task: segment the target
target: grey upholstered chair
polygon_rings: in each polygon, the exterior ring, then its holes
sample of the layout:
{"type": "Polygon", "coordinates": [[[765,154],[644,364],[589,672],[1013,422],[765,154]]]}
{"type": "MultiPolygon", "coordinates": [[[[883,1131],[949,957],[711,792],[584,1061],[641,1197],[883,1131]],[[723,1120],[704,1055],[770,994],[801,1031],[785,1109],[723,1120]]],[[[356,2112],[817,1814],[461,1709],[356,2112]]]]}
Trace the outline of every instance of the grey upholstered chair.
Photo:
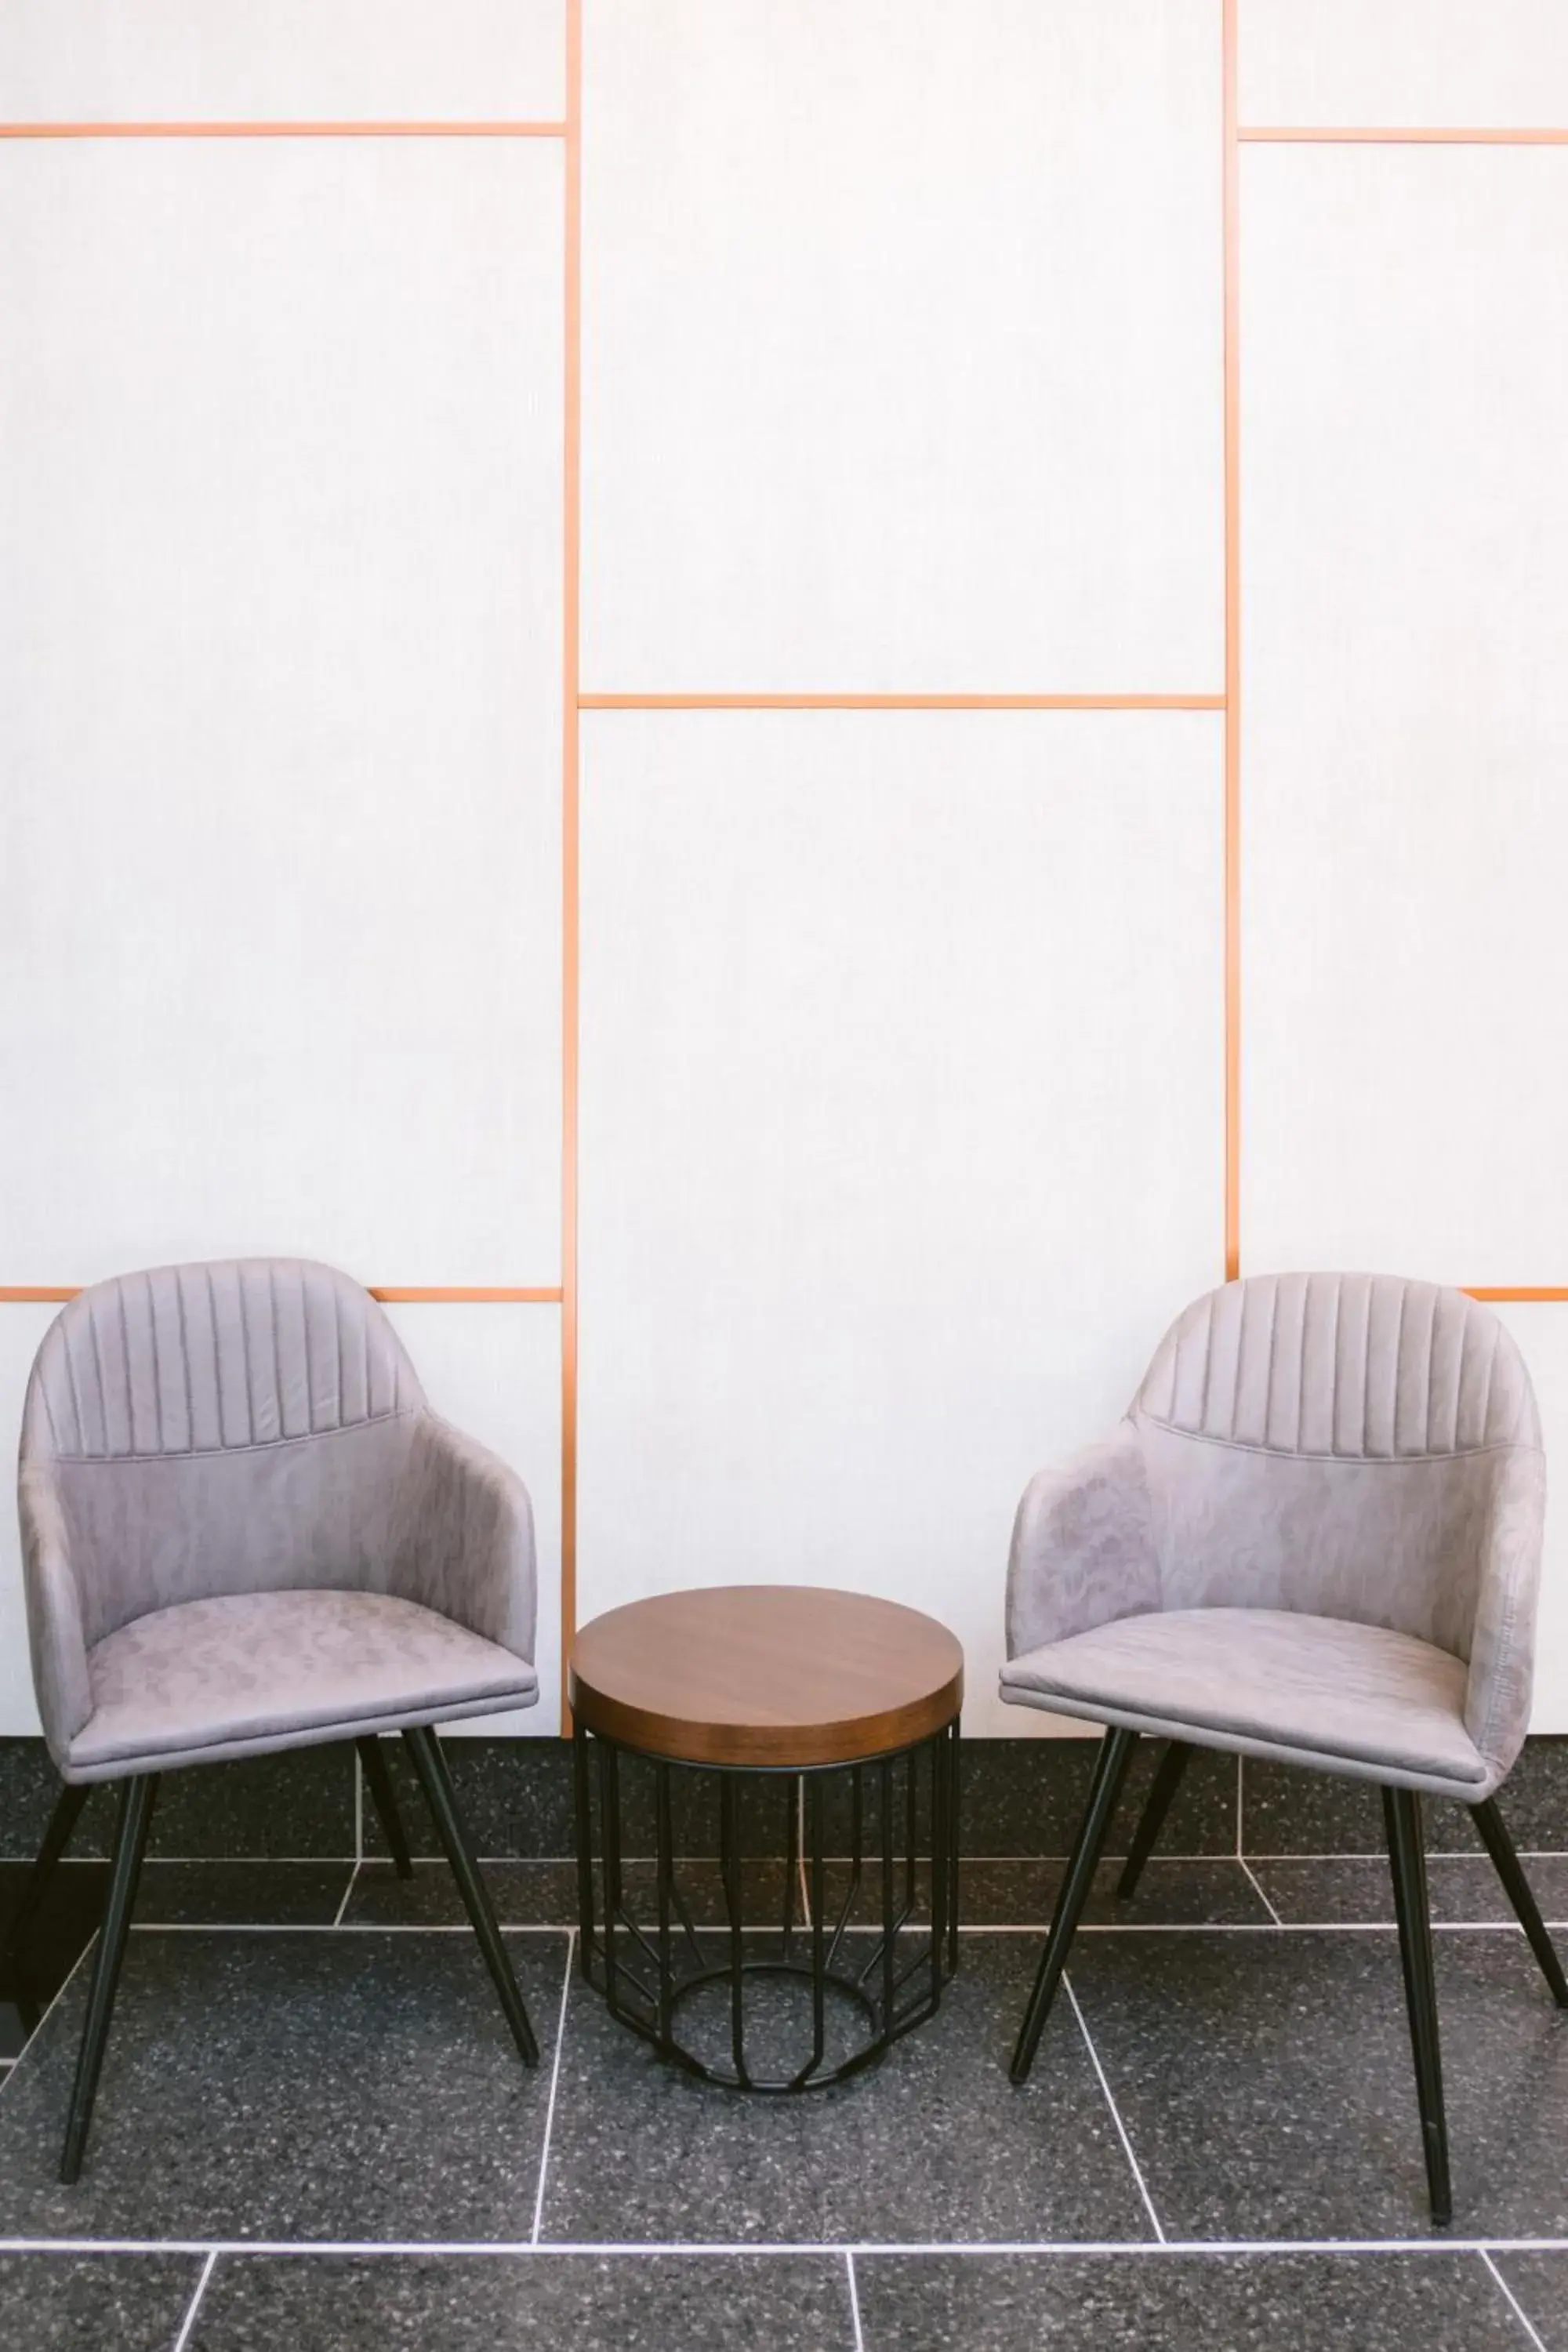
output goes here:
{"type": "Polygon", "coordinates": [[[9,1972],[92,1782],[121,1782],[117,1837],[65,2143],[62,2179],[78,2178],[160,1773],[195,1764],[328,1742],[355,1740],[401,1872],[410,1868],[378,1735],[402,1732],[522,2058],[537,2063],[537,2047],[431,1725],[535,1703],[533,1542],[529,1496],[515,1473],[431,1412],[400,1339],[369,1295],[344,1274],[313,1263],[254,1260],[156,1269],[95,1285],[67,1306],[42,1341],[26,1397],[18,1496],[35,1687],[50,1753],[66,1783],[0,1960],[9,1972]]]}
{"type": "Polygon", "coordinates": [[[1383,1276],[1315,1275],[1256,1277],[1215,1291],[1189,1307],[1166,1336],[1116,1436],[1031,1482],[1016,1517],[1008,1580],[1005,1700],[1103,1723],[1108,1732],[1013,2060],[1015,2081],[1028,2074],[1138,1736],[1169,1739],[1119,1892],[1133,1888],[1194,1744],[1376,1781],[1383,1790],[1432,2210],[1443,2221],[1452,2211],[1420,1809],[1423,1791],[1468,1806],[1558,2003],[1568,2005],[1563,1976],[1494,1801],[1528,1726],[1545,1471],[1531,1384],[1515,1344],[1495,1317],[1459,1292],[1383,1276]]]}

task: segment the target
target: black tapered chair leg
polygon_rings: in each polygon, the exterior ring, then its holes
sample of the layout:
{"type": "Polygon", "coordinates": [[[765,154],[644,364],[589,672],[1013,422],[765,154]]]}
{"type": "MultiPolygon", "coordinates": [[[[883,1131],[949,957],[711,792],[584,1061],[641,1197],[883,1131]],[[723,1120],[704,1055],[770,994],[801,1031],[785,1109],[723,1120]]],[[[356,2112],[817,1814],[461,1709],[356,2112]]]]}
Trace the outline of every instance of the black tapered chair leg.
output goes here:
{"type": "Polygon", "coordinates": [[[122,1783],[106,1907],[99,1937],[60,2168],[61,2182],[73,2185],[79,2176],[158,1785],[158,1775],[132,1777],[122,1783]]]}
{"type": "Polygon", "coordinates": [[[1089,1893],[1138,1734],[1123,1727],[1107,1729],[1099,1755],[1088,1806],[1060,1889],[1042,1958],[1011,2062],[1011,2080],[1021,2084],[1030,2073],[1045,2021],[1049,2012],[1089,1893]]]}
{"type": "Polygon", "coordinates": [[[1568,1982],[1495,1800],[1491,1798],[1468,1810],[1558,2006],[1568,2007],[1568,1982]]]}
{"type": "Polygon", "coordinates": [[[526,2064],[538,2064],[539,2049],[523,2000],[510,1964],[491,1902],[475,1862],[438,1741],[429,1727],[407,1728],[403,1735],[513,2037],[526,2064]]]}
{"type": "Polygon", "coordinates": [[[397,1876],[405,1879],[413,1877],[413,1865],[381,1739],[374,1736],[359,1739],[355,1744],[358,1757],[397,1876]]]}
{"type": "Polygon", "coordinates": [[[19,1901],[7,1925],[4,1943],[0,1947],[0,1992],[18,1984],[28,1936],[89,1793],[89,1785],[67,1784],[62,1788],[19,1901]]]}
{"type": "Polygon", "coordinates": [[[1384,1787],[1383,1798],[1432,2218],[1436,2224],[1447,2224],[1453,2215],[1429,1909],[1419,1796],[1410,1790],[1384,1787]]]}
{"type": "Polygon", "coordinates": [[[1154,1779],[1116,1888],[1118,1900],[1130,1899],[1135,1892],[1143,1868],[1160,1835],[1170,1804],[1183,1778],[1192,1752],[1190,1744],[1173,1739],[1167,1746],[1154,1779]]]}

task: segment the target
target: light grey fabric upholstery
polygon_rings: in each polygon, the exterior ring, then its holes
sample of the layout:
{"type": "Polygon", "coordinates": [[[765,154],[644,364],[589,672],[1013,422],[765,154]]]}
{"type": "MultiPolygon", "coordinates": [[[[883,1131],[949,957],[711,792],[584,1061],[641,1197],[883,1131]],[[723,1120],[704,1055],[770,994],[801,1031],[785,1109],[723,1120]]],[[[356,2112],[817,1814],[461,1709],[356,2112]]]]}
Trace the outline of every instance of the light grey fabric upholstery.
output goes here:
{"type": "Polygon", "coordinates": [[[80,1780],[533,1703],[534,1555],[530,1498],[513,1471],[433,1414],[393,1327],[363,1289],[335,1269],[305,1262],[258,1260],[152,1270],[94,1286],[66,1307],[42,1342],[25,1402],[18,1494],[35,1685],[50,1752],[67,1779],[80,1780]],[[298,1704],[288,1705],[289,1640],[297,1642],[298,1704]],[[245,1625],[261,1645],[247,1680],[245,1625]],[[150,1679],[137,1696],[138,1660],[150,1679]]]}
{"type": "Polygon", "coordinates": [[[1387,1276],[1255,1276],[1195,1301],[1166,1336],[1116,1437],[1032,1482],[1017,1514],[1008,1585],[1005,1699],[1457,1795],[1472,1804],[1494,1790],[1514,1761],[1528,1725],[1545,1472],[1533,1397],[1520,1351],[1495,1316],[1460,1293],[1387,1276]]]}

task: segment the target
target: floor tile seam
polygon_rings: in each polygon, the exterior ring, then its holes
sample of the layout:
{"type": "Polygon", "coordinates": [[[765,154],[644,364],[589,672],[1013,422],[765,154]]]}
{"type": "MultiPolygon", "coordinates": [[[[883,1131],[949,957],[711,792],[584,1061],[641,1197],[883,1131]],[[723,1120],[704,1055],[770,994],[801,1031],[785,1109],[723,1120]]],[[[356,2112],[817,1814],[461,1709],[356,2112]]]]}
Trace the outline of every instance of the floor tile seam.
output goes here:
{"type": "Polygon", "coordinates": [[[343,1923],[362,1866],[361,1863],[356,1861],[351,1870],[334,1916],[331,1924],[333,1927],[340,1927],[343,1923]]]}
{"type": "Polygon", "coordinates": [[[1281,1927],[1286,1924],[1245,1857],[1238,1853],[1237,1861],[1247,1879],[1265,1906],[1271,1923],[1277,1927],[1281,1927]]]}
{"type": "MultiPolygon", "coordinates": [[[[272,1920],[232,1921],[133,1920],[130,1926],[132,1935],[314,1935],[461,1936],[472,1932],[466,1923],[355,1920],[342,1918],[330,1922],[272,1920]]],[[[1396,1933],[1395,1920],[1288,1919],[1276,1916],[1268,1920],[1224,1921],[1085,1921],[1075,1931],[1080,1936],[1237,1935],[1391,1935],[1396,1933]]],[[[1432,1920],[1432,1934],[1521,1936],[1524,1931],[1516,1920],[1499,1918],[1480,1920],[1432,1920]]],[[[1044,1916],[1032,1921],[959,1923],[959,1937],[1037,1936],[1047,1932],[1049,1919],[1044,1916]]],[[[501,1933],[512,1936],[557,1936],[576,1934],[578,1922],[562,1918],[543,1921],[500,1922],[501,1933]]],[[[768,1917],[742,1922],[747,1933],[780,1932],[777,1920],[768,1917]]],[[[698,1923],[692,1931],[699,1936],[727,1936],[731,1930],[722,1923],[698,1923]]],[[[847,1926],[846,1936],[880,1937],[880,1927],[870,1923],[847,1926]]],[[[1568,1933],[1568,1916],[1545,1918],[1547,1928],[1568,1933]]],[[[926,1934],[922,1926],[909,1932],[926,1934]]]]}
{"type": "Polygon", "coordinates": [[[1544,2342],[1488,2250],[1482,2247],[1479,2251],[1479,2259],[1505,2299],[1510,2310],[1535,2352],[1548,2352],[1544,2342]]]}
{"type": "Polygon", "coordinates": [[[1047,2259],[1271,2258],[1310,2255],[1328,2258],[1568,2255],[1568,2238],[1458,2237],[1430,2232],[1408,2238],[1247,2240],[1152,2238],[1062,2240],[623,2241],[594,2240],[531,2241],[335,2240],[308,2241],[223,2238],[0,2237],[0,2255],[148,2258],[179,2256],[221,2259],[443,2259],[479,2261],[504,2258],[689,2258],[876,2260],[1037,2258],[1047,2259]]]}
{"type": "Polygon", "coordinates": [[[216,2251],[208,2253],[185,2311],[179,2332],[170,2352],[185,2352],[197,2313],[218,2257],[216,2251]]]}
{"type": "Polygon", "coordinates": [[[566,2026],[568,2005],[578,1938],[574,1930],[568,1933],[547,2107],[542,2144],[531,2243],[538,2247],[542,2232],[548,2165],[566,2026]]]}
{"type": "MultiPolygon", "coordinates": [[[[1194,1852],[1162,1852],[1152,1857],[1148,1867],[1184,1864],[1276,1864],[1368,1862],[1387,1864],[1385,1849],[1359,1849],[1267,1852],[1225,1848],[1194,1852]]],[[[146,1865],[227,1866],[351,1867],[356,1861],[391,1867],[391,1854],[373,1850],[358,1855],[352,1852],[310,1854],[237,1853],[198,1854],[150,1853],[146,1865]]],[[[481,1867],[577,1867],[575,1853],[525,1854],[515,1853],[479,1854],[476,1858],[481,1867]]],[[[1029,1864],[1066,1865],[1067,1853],[1026,1852],[960,1853],[961,1865],[1029,1864]]],[[[1486,1855],[1472,1848],[1427,1847],[1428,1863],[1450,1860],[1483,1864],[1486,1855]]],[[[108,1867],[110,1855],[81,1853],[61,1856],[58,1868],[108,1867]]],[[[1520,1848],[1519,1858],[1525,1862],[1568,1861],[1568,1848],[1520,1848]]],[[[34,1853],[0,1853],[0,1866],[30,1867],[34,1853]]],[[[420,1853],[410,1856],[415,1867],[445,1868],[442,1855],[420,1853]]],[[[623,1866],[655,1867],[657,1855],[623,1855],[623,1866]]],[[[676,1855],[677,1862],[719,1863],[717,1853],[697,1853],[676,1855]]],[[[825,1866],[852,1863],[848,1854],[824,1854],[825,1866]]],[[[1107,1851],[1101,1859],[1106,1865],[1126,1859],[1123,1853],[1107,1851]]],[[[749,1862],[781,1862],[783,1855],[745,1856],[749,1862]]]]}
{"type": "Polygon", "coordinates": [[[844,2256],[847,2285],[854,2352],[866,2352],[853,2249],[846,2248],[844,2256]]]}
{"type": "Polygon", "coordinates": [[[1165,2233],[1092,2038],[1068,1974],[1064,1970],[1061,1980],[1079,2028],[1082,2038],[1156,2239],[1163,2242],[1165,2233]]]}
{"type": "Polygon", "coordinates": [[[37,2025],[27,2037],[16,2057],[11,2063],[4,2084],[0,2084],[0,2090],[7,2089],[26,2059],[42,2039],[45,2028],[90,1953],[96,1948],[99,1932],[95,1929],[89,1937],[39,2017],[37,2025]]]}

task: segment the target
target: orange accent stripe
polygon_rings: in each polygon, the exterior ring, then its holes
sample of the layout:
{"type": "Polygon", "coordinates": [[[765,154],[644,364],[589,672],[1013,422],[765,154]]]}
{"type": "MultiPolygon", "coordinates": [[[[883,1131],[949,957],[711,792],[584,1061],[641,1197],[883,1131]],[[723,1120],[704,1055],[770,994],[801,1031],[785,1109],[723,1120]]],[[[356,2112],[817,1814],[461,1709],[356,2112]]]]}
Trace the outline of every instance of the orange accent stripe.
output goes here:
{"type": "Polygon", "coordinates": [[[1466,1286],[1467,1295],[1482,1302],[1552,1303],[1568,1302],[1568,1286],[1466,1286]]]}
{"type": "Polygon", "coordinates": [[[382,1303],[473,1303],[552,1304],[561,1302],[562,1292],[559,1286],[371,1286],[371,1295],[382,1303]]]}
{"type": "Polygon", "coordinates": [[[266,121],[18,122],[0,123],[0,140],[110,140],[266,138],[564,138],[566,124],[549,121],[266,121]]]}
{"type": "MultiPolygon", "coordinates": [[[[557,1286],[367,1286],[371,1296],[383,1303],[508,1303],[515,1304],[560,1303],[563,1293],[557,1286]]],[[[65,1303],[77,1297],[86,1286],[79,1285],[0,1286],[0,1303],[65,1303]]]]}
{"type": "Polygon", "coordinates": [[[742,710],[781,710],[959,711],[1026,710],[1220,711],[1226,706],[1224,694],[784,694],[763,693],[699,694],[584,693],[578,698],[580,709],[603,711],[742,710]]]}
{"type": "Polygon", "coordinates": [[[1235,1281],[1240,1273],[1241,1096],[1241,926],[1239,440],[1240,415],[1239,148],[1237,123],[1237,0],[1225,0],[1223,14],[1223,129],[1225,598],[1224,944],[1225,1180],[1224,1226],[1225,1278],[1235,1281]]]}
{"type": "Polygon", "coordinates": [[[563,1061],[562,1259],[561,1727],[563,1735],[572,1729],[567,1676],[576,1619],[578,1320],[579,869],[579,624],[580,591],[582,0],[566,0],[566,121],[564,215],[564,394],[563,679],[563,1061]]]}
{"type": "Polygon", "coordinates": [[[1458,144],[1548,146],[1568,144],[1568,128],[1511,129],[1398,127],[1266,127],[1239,129],[1235,135],[1239,142],[1252,143],[1397,144],[1458,144]]]}

